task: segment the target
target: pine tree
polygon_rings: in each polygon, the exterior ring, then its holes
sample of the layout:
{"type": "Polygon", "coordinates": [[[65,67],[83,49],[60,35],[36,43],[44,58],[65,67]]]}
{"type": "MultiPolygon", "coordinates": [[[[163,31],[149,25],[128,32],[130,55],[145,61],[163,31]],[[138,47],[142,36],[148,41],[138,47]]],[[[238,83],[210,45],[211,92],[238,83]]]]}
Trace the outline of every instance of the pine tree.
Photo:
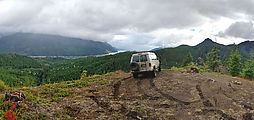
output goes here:
{"type": "Polygon", "coordinates": [[[254,56],[252,56],[251,59],[248,60],[245,64],[245,69],[243,69],[243,77],[247,78],[252,80],[254,77],[254,58],[253,60],[254,56]]]}
{"type": "Polygon", "coordinates": [[[211,71],[216,71],[216,68],[219,67],[220,63],[221,65],[221,61],[219,59],[219,55],[218,54],[219,50],[217,49],[216,44],[212,49],[206,56],[207,61],[206,64],[208,65],[209,69],[213,70],[211,71]]]}
{"type": "Polygon", "coordinates": [[[182,65],[183,67],[186,66],[192,62],[193,58],[190,52],[189,52],[186,57],[186,58],[183,63],[182,65]]]}
{"type": "Polygon", "coordinates": [[[238,76],[240,73],[242,68],[241,57],[241,56],[238,52],[238,46],[236,45],[234,45],[234,48],[231,52],[230,57],[228,61],[228,68],[227,66],[229,73],[233,76],[238,76]]]}

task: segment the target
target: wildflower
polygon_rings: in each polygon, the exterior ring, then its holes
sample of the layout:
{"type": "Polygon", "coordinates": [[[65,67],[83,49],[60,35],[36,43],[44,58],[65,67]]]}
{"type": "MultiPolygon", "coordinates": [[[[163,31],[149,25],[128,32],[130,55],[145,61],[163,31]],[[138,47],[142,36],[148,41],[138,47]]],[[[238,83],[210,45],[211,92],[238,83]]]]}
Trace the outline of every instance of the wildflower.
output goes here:
{"type": "Polygon", "coordinates": [[[16,114],[12,111],[8,111],[8,112],[4,114],[4,118],[6,118],[6,120],[16,120],[16,114]]]}
{"type": "Polygon", "coordinates": [[[12,109],[16,108],[16,104],[14,102],[10,108],[11,109],[12,109]]]}

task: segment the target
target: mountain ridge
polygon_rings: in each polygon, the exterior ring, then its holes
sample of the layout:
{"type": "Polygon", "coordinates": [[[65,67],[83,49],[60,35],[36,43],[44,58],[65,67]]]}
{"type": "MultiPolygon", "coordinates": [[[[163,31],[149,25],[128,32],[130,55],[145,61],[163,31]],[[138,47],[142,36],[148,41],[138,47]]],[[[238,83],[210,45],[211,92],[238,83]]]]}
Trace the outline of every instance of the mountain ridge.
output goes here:
{"type": "Polygon", "coordinates": [[[108,52],[108,51],[112,52],[116,52],[116,49],[114,48],[109,44],[105,42],[102,42],[90,40],[86,40],[78,38],[67,37],[56,35],[43,34],[31,33],[15,33],[13,34],[4,36],[0,38],[0,53],[5,53],[20,54],[30,56],[82,56],[93,55],[104,54],[108,52]]]}

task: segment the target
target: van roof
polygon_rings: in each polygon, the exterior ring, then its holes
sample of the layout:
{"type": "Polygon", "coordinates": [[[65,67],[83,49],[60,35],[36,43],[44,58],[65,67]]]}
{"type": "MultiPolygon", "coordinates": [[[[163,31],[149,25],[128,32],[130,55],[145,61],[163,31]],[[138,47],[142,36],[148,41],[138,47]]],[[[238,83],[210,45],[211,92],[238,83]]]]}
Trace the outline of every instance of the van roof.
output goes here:
{"type": "Polygon", "coordinates": [[[139,53],[133,54],[133,56],[142,55],[154,54],[153,55],[156,53],[150,52],[143,52],[139,53]]]}

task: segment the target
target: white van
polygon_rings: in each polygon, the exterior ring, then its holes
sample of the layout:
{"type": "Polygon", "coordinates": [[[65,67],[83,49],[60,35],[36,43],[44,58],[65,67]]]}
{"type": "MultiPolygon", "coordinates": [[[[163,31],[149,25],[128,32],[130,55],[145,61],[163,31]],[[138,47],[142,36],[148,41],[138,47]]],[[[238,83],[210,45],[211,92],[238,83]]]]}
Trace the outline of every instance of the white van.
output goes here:
{"type": "Polygon", "coordinates": [[[161,68],[159,60],[155,53],[151,52],[144,52],[142,53],[137,53],[132,55],[130,63],[131,72],[132,72],[134,78],[138,78],[138,74],[143,73],[151,73],[153,77],[156,77],[158,72],[161,71],[161,68]]]}

